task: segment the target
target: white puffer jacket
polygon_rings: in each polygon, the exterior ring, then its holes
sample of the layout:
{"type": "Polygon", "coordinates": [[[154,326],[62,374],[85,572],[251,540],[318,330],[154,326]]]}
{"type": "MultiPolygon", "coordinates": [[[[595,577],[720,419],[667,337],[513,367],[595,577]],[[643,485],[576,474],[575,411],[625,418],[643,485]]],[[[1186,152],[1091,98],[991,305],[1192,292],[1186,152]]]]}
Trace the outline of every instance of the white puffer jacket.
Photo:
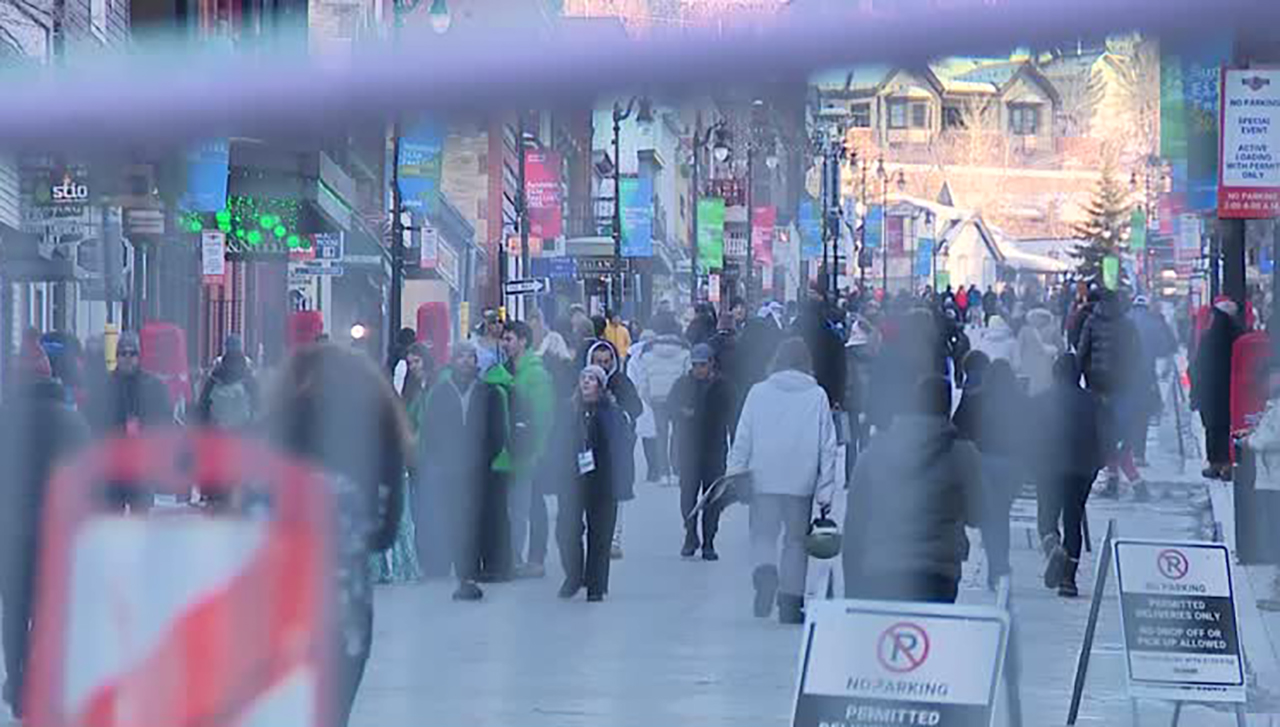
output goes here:
{"type": "Polygon", "coordinates": [[[751,472],[754,493],[814,497],[819,504],[831,504],[836,488],[837,444],[829,401],[825,392],[809,374],[792,370],[784,370],[773,374],[750,390],[741,413],[733,446],[729,454],[727,472],[732,473],[751,472]]]}
{"type": "Polygon", "coordinates": [[[647,403],[652,404],[664,403],[676,381],[690,369],[690,349],[681,337],[674,335],[664,335],[657,337],[646,343],[645,349],[638,358],[641,368],[638,384],[640,397],[647,403]]]}

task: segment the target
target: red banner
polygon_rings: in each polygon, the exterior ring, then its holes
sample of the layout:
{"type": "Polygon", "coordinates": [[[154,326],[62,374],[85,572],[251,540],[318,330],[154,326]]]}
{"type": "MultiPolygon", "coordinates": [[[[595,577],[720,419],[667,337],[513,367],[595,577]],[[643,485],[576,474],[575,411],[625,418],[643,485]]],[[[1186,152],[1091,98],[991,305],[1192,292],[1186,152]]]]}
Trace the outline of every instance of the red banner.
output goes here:
{"type": "Polygon", "coordinates": [[[886,229],[887,247],[889,252],[895,255],[901,255],[904,251],[904,223],[905,217],[895,215],[887,217],[886,229]]]}
{"type": "Polygon", "coordinates": [[[752,212],[752,243],[754,259],[757,265],[771,266],[773,262],[773,246],[776,221],[776,208],[772,206],[765,207],[755,207],[752,212]]]}
{"type": "Polygon", "coordinates": [[[558,238],[562,233],[561,170],[561,161],[559,153],[540,150],[527,150],[525,162],[525,192],[528,208],[527,212],[531,235],[544,240],[558,238]]]}

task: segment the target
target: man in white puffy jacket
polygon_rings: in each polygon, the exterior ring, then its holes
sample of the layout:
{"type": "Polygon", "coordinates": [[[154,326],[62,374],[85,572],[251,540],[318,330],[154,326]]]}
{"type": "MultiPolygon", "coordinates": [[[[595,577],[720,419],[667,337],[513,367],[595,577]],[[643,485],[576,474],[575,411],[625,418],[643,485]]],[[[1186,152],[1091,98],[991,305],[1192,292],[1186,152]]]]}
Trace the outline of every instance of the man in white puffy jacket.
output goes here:
{"type": "Polygon", "coordinates": [[[754,567],[755,615],[761,618],[770,616],[776,594],[781,623],[803,624],[803,599],[807,569],[806,538],[815,504],[829,509],[836,490],[837,445],[828,396],[810,373],[813,364],[805,341],[792,337],[780,345],[769,377],[752,388],[745,401],[726,469],[731,474],[750,472],[752,483],[749,529],[754,567]],[[778,538],[784,539],[779,559],[778,538]]]}

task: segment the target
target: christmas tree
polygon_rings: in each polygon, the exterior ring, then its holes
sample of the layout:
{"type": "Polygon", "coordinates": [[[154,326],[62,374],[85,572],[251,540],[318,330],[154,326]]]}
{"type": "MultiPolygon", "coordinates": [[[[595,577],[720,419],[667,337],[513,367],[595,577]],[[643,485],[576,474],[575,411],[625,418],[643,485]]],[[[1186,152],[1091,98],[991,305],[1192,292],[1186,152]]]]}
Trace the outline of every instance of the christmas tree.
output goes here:
{"type": "Polygon", "coordinates": [[[1108,163],[1103,166],[1101,178],[1091,200],[1085,208],[1086,219],[1075,227],[1075,236],[1080,242],[1072,253],[1078,262],[1077,271],[1084,279],[1101,278],[1103,261],[1107,256],[1119,256],[1122,247],[1128,239],[1131,216],[1131,206],[1128,199],[1128,192],[1117,179],[1114,164],[1108,163]]]}

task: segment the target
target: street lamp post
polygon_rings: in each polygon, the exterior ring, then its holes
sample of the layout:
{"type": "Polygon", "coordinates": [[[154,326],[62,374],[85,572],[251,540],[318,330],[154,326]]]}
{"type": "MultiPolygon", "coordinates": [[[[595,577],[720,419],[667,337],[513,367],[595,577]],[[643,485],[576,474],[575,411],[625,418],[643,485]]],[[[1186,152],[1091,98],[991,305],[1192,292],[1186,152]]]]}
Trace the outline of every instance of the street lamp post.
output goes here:
{"type": "Polygon", "coordinates": [[[698,209],[700,190],[701,151],[712,142],[713,137],[717,140],[712,152],[717,160],[722,162],[728,158],[729,150],[724,139],[725,122],[721,120],[702,130],[702,118],[700,110],[697,115],[693,138],[692,151],[691,217],[692,229],[690,237],[690,304],[695,307],[698,302],[699,276],[697,270],[699,250],[698,209]]]}
{"type": "MultiPolygon", "coordinates": [[[[404,253],[404,235],[406,230],[402,217],[405,211],[399,181],[400,154],[402,143],[402,130],[399,115],[394,118],[392,129],[393,144],[391,177],[392,207],[391,273],[388,312],[388,331],[387,344],[389,353],[394,353],[398,333],[402,325],[402,312],[405,264],[404,253]]],[[[442,34],[448,30],[451,20],[446,0],[433,0],[428,13],[435,32],[442,34]]],[[[393,11],[393,31],[397,40],[405,18],[420,5],[421,0],[394,0],[393,11]]]]}
{"type": "Polygon", "coordinates": [[[829,139],[825,133],[820,132],[811,140],[816,152],[815,161],[820,161],[822,168],[822,198],[824,245],[823,247],[824,289],[827,295],[838,294],[838,280],[835,268],[839,256],[838,251],[841,218],[840,201],[840,167],[842,162],[849,154],[841,131],[838,139],[829,139]]]}
{"type": "Polygon", "coordinates": [[[621,171],[621,124],[635,113],[639,122],[648,122],[651,113],[648,100],[637,96],[632,96],[624,107],[618,102],[614,103],[612,111],[614,154],[614,195],[615,199],[614,220],[614,267],[609,306],[612,311],[619,311],[623,300],[622,242],[621,171]]]}

